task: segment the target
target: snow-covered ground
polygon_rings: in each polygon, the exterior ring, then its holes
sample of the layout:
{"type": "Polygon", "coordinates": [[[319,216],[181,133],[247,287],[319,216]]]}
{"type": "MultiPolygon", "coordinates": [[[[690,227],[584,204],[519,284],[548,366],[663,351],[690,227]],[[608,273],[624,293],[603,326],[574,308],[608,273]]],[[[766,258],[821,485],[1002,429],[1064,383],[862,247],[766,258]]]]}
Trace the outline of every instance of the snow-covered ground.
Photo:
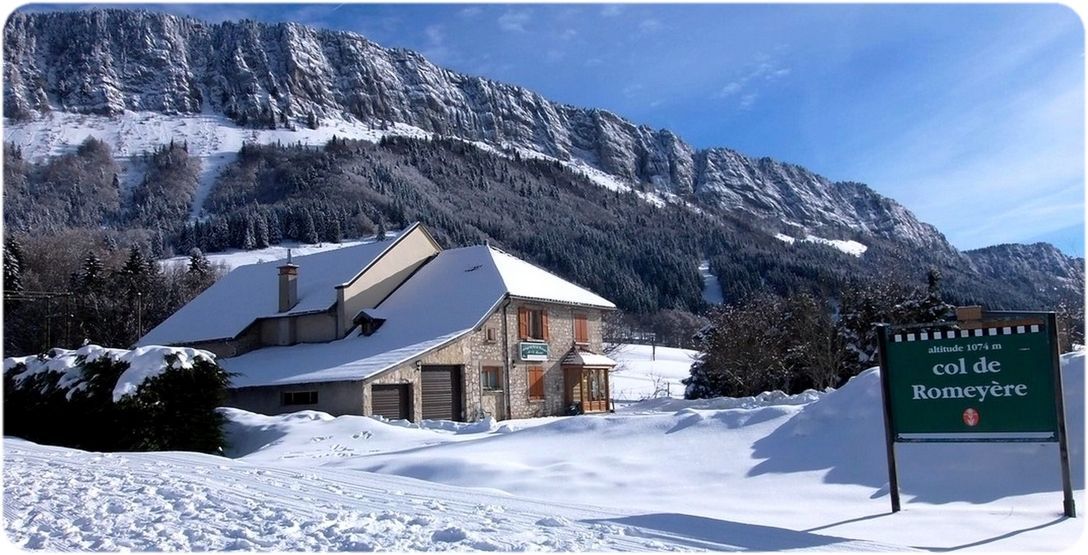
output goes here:
{"type": "Polygon", "coordinates": [[[704,283],[702,295],[703,300],[712,304],[722,304],[724,301],[724,295],[720,283],[717,278],[710,270],[709,261],[703,260],[698,268],[704,283]]]}
{"type": "MultiPolygon", "coordinates": [[[[309,244],[292,241],[286,241],[265,248],[252,250],[230,249],[222,252],[205,254],[212,266],[219,266],[231,270],[239,266],[281,260],[285,260],[290,249],[292,256],[300,256],[371,243],[375,240],[377,236],[371,236],[358,239],[349,239],[338,243],[326,242],[314,244],[309,244]]],[[[164,267],[187,267],[189,260],[189,255],[179,256],[163,259],[159,261],[164,267]]],[[[388,237],[395,236],[400,230],[388,231],[388,237]]]]}
{"type": "MultiPolygon", "coordinates": [[[[1083,519],[1062,518],[1057,448],[1049,444],[911,444],[898,446],[903,512],[889,513],[878,373],[870,369],[836,391],[697,401],[655,398],[609,414],[469,424],[385,422],[363,417],[333,417],[315,412],[269,417],[229,409],[230,459],[184,453],[96,454],[5,440],[5,530],[15,545],[51,549],[331,549],[668,550],[672,549],[767,550],[804,549],[1048,551],[1070,548],[1083,532],[1083,519]]],[[[1062,356],[1077,504],[1084,511],[1084,352],[1062,356]]]]}
{"type": "Polygon", "coordinates": [[[618,407],[646,399],[662,397],[683,398],[684,386],[680,381],[690,375],[689,371],[698,351],[668,347],[630,344],[623,344],[609,351],[607,355],[618,363],[613,372],[609,375],[611,395],[618,407]]]}
{"type": "MultiPolygon", "coordinates": [[[[869,248],[860,242],[849,240],[828,239],[808,234],[801,241],[818,243],[830,246],[847,254],[859,257],[869,248]]],[[[776,233],[774,237],[788,244],[793,244],[798,240],[794,237],[780,233],[776,233]]]]}

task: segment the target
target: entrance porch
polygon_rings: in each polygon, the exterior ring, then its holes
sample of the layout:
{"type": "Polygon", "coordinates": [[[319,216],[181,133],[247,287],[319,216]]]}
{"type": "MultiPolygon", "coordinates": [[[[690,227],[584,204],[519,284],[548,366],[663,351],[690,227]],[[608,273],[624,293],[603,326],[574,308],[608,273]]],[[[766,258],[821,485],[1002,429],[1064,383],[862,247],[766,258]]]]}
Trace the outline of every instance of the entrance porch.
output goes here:
{"type": "Polygon", "coordinates": [[[611,410],[610,399],[609,371],[617,364],[606,356],[582,350],[574,349],[562,359],[562,367],[564,375],[565,404],[574,412],[583,413],[603,412],[611,410]]]}

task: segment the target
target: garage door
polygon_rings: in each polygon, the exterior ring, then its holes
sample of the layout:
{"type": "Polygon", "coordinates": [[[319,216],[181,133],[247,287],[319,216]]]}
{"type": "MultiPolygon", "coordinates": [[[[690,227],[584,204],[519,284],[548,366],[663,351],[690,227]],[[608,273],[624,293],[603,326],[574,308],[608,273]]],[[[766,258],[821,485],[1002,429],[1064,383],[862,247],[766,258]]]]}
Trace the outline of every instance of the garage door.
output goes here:
{"type": "Polygon", "coordinates": [[[409,412],[409,400],[410,392],[408,383],[397,385],[371,385],[372,399],[372,414],[381,416],[391,419],[411,419],[409,412]]]}
{"type": "Polygon", "coordinates": [[[461,398],[461,366],[423,366],[421,374],[422,412],[422,419],[447,420],[461,420],[462,405],[461,398]]]}

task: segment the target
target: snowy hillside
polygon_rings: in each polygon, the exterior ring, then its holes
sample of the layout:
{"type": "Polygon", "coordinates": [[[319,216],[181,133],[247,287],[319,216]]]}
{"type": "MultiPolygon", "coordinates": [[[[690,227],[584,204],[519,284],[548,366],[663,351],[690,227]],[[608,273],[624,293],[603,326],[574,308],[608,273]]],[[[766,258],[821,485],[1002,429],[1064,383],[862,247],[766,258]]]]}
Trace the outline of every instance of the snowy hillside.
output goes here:
{"type": "MultiPolygon", "coordinates": [[[[325,145],[333,137],[376,142],[387,136],[422,138],[447,137],[406,124],[396,123],[380,126],[353,118],[324,120],[317,127],[295,126],[288,128],[266,129],[241,127],[224,116],[215,114],[169,115],[156,112],[125,112],[109,116],[54,111],[31,121],[4,121],[4,140],[20,147],[24,156],[33,161],[72,152],[89,136],[108,143],[122,167],[121,181],[130,185],[142,175],[140,156],[173,141],[186,143],[189,153],[201,161],[201,174],[198,188],[194,196],[191,217],[198,217],[222,169],[236,158],[243,144],[299,144],[317,147],[325,145]]],[[[604,172],[578,160],[560,160],[531,149],[500,143],[500,149],[480,141],[464,141],[486,151],[506,156],[516,151],[517,156],[558,162],[607,189],[622,192],[631,192],[654,206],[663,206],[668,202],[683,202],[676,195],[666,192],[644,192],[627,180],[604,172]]]]}
{"type": "MultiPolygon", "coordinates": [[[[1062,519],[1057,446],[1033,444],[899,445],[903,512],[889,514],[878,373],[871,369],[834,392],[698,401],[650,400],[610,414],[470,424],[385,422],[365,417],[333,417],[313,411],[270,417],[229,409],[230,459],[188,453],[100,454],[36,445],[11,438],[4,440],[4,511],[6,536],[19,547],[56,550],[205,550],[638,550],[910,550],[1052,551],[1070,547],[1083,533],[1083,519],[1062,519]]],[[[1076,500],[1084,511],[1084,352],[1063,356],[1076,500]]]]}
{"type": "MultiPolygon", "coordinates": [[[[206,257],[212,265],[226,268],[231,270],[239,266],[281,260],[286,260],[290,249],[292,256],[300,256],[344,248],[374,242],[376,236],[358,239],[346,240],[336,243],[328,242],[324,243],[310,244],[286,241],[265,248],[249,250],[229,249],[223,252],[207,254],[206,257]]],[[[164,267],[185,267],[189,262],[189,256],[185,255],[163,259],[159,261],[164,267]]],[[[390,237],[399,233],[397,230],[387,232],[390,237]]]]}
{"type": "Polygon", "coordinates": [[[612,397],[617,406],[621,406],[646,399],[661,397],[683,398],[684,386],[680,381],[690,375],[689,370],[694,358],[698,355],[698,351],[659,346],[655,348],[648,345],[625,344],[618,346],[607,354],[619,363],[609,377],[612,397]]]}

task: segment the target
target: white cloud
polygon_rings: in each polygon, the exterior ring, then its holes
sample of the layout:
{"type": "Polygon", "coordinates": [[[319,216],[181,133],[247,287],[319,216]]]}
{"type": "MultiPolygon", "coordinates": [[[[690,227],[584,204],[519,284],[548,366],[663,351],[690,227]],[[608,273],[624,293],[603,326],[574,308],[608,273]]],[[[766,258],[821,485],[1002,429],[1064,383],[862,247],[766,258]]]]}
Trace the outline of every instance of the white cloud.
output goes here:
{"type": "Polygon", "coordinates": [[[604,17],[615,17],[619,15],[623,12],[623,6],[618,4],[609,4],[601,8],[600,15],[604,17]]]}
{"type": "Polygon", "coordinates": [[[565,52],[557,49],[549,49],[545,54],[544,58],[547,63],[557,63],[561,61],[565,58],[565,52]]]}
{"type": "Polygon", "coordinates": [[[427,44],[422,50],[423,55],[433,61],[450,63],[455,54],[446,42],[446,32],[444,26],[440,24],[432,24],[424,28],[424,34],[427,38],[427,44]]]}
{"type": "Polygon", "coordinates": [[[531,14],[527,11],[508,11],[499,16],[497,21],[500,28],[505,31],[512,32],[526,32],[525,26],[531,19],[531,14]]]}
{"type": "Polygon", "coordinates": [[[626,97],[630,98],[636,95],[640,91],[644,89],[644,85],[640,83],[636,83],[625,86],[620,92],[626,97]]]}
{"type": "Polygon", "coordinates": [[[743,88],[746,81],[742,80],[738,80],[729,83],[722,87],[722,88],[718,94],[719,97],[728,97],[740,92],[743,88]]]}
{"type": "Polygon", "coordinates": [[[741,109],[746,110],[750,109],[758,97],[758,93],[754,92],[748,92],[741,96],[738,105],[741,109]]]}
{"type": "Polygon", "coordinates": [[[426,27],[425,29],[425,33],[429,41],[433,44],[440,44],[444,42],[445,36],[445,32],[443,26],[440,24],[434,24],[426,27]]]}
{"type": "Polygon", "coordinates": [[[742,73],[721,87],[715,95],[716,98],[736,98],[738,107],[743,110],[749,110],[758,98],[760,87],[789,75],[792,70],[788,67],[782,66],[776,59],[764,53],[757,53],[754,58],[754,63],[750,64],[742,73]]]}
{"type": "Polygon", "coordinates": [[[483,9],[478,6],[472,6],[461,9],[457,12],[458,16],[468,19],[474,18],[482,13],[483,9]]]}
{"type": "Polygon", "coordinates": [[[653,18],[649,18],[639,22],[638,27],[639,31],[643,33],[650,33],[655,32],[661,29],[662,25],[660,21],[653,18]]]}

